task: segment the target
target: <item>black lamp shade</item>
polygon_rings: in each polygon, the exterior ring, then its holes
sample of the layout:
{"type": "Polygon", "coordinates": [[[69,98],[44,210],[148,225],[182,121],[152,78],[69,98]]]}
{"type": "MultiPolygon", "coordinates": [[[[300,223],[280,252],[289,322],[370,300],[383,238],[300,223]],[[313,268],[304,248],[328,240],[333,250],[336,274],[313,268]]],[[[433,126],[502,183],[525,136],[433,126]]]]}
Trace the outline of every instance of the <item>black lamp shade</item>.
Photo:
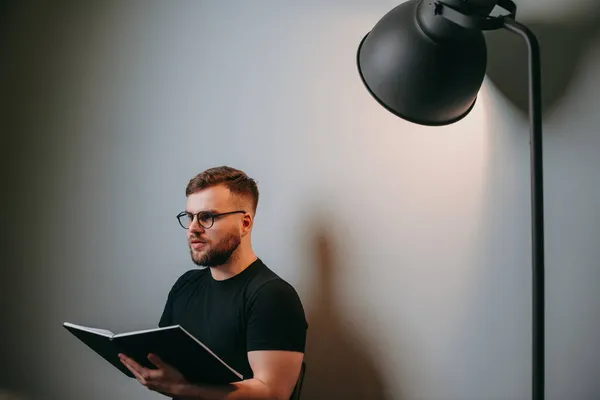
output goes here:
{"type": "Polygon", "coordinates": [[[434,1],[410,0],[399,5],[386,14],[363,39],[358,49],[357,60],[359,73],[368,90],[381,105],[397,116],[414,123],[433,126],[450,124],[459,120],[468,114],[474,105],[485,75],[487,60],[487,52],[484,34],[479,30],[462,28],[437,14],[434,1]]]}

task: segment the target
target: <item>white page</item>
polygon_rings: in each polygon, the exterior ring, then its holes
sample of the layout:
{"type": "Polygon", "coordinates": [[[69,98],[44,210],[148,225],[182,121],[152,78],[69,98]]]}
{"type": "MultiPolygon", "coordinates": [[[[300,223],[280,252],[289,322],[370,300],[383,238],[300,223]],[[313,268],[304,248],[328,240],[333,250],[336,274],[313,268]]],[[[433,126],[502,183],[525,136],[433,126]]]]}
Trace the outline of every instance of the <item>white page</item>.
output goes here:
{"type": "Polygon", "coordinates": [[[63,325],[67,327],[67,326],[76,329],[93,333],[98,334],[102,336],[111,337],[114,335],[111,331],[103,329],[89,327],[73,324],[68,322],[64,322],[63,325]]]}
{"type": "Polygon", "coordinates": [[[119,337],[122,337],[134,335],[145,333],[170,329],[177,329],[180,327],[177,325],[172,325],[174,326],[161,327],[142,330],[130,332],[121,333],[113,336],[116,338],[119,337]]]}

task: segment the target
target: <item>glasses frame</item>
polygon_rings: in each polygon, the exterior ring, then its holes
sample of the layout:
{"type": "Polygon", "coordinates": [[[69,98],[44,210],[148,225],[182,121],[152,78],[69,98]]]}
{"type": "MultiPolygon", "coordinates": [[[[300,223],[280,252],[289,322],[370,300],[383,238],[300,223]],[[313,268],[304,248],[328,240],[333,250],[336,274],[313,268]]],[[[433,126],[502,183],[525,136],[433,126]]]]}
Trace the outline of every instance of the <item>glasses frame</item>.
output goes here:
{"type": "Polygon", "coordinates": [[[215,219],[220,217],[234,214],[239,213],[245,214],[247,212],[243,210],[237,210],[233,211],[219,213],[214,213],[203,211],[196,213],[190,213],[183,211],[176,216],[179,223],[182,228],[188,230],[191,225],[195,219],[202,228],[206,229],[210,229],[214,225],[215,219]],[[211,221],[210,225],[206,226],[200,222],[199,215],[202,215],[210,217],[211,221]],[[191,218],[189,225],[186,227],[182,222],[181,218],[185,216],[191,218]]]}

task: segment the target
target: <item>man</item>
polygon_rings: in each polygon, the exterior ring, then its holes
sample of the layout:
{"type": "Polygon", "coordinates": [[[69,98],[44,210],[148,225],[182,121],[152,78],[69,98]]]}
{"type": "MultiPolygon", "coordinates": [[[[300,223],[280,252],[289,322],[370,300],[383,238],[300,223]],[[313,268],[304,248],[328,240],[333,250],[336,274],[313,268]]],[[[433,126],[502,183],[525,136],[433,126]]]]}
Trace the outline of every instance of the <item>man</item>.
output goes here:
{"type": "Polygon", "coordinates": [[[269,399],[288,400],[300,374],[305,346],[307,324],[303,308],[295,289],[269,269],[254,253],[251,242],[251,234],[259,196],[257,184],[242,171],[229,167],[217,167],[206,170],[190,180],[186,190],[186,209],[177,216],[186,233],[192,259],[195,264],[209,268],[189,270],[177,280],[169,293],[159,326],[179,324],[205,344],[229,365],[244,376],[245,380],[223,386],[188,383],[178,371],[151,353],[148,357],[157,369],[146,369],[125,355],[120,355],[122,361],[143,386],[168,396],[183,399],[269,399]]]}

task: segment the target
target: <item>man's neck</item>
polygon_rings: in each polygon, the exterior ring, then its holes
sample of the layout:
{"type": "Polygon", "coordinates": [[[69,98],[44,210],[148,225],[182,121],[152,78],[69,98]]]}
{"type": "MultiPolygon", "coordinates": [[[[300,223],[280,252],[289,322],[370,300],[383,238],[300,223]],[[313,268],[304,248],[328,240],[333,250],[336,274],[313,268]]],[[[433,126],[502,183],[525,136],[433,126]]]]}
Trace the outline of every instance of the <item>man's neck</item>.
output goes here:
{"type": "MultiPolygon", "coordinates": [[[[253,263],[258,258],[251,249],[247,251],[241,251],[234,253],[228,262],[219,266],[210,268],[210,272],[213,278],[214,279],[220,281],[228,279],[240,273],[253,263]]],[[[242,250],[239,247],[238,250],[242,250]]]]}

